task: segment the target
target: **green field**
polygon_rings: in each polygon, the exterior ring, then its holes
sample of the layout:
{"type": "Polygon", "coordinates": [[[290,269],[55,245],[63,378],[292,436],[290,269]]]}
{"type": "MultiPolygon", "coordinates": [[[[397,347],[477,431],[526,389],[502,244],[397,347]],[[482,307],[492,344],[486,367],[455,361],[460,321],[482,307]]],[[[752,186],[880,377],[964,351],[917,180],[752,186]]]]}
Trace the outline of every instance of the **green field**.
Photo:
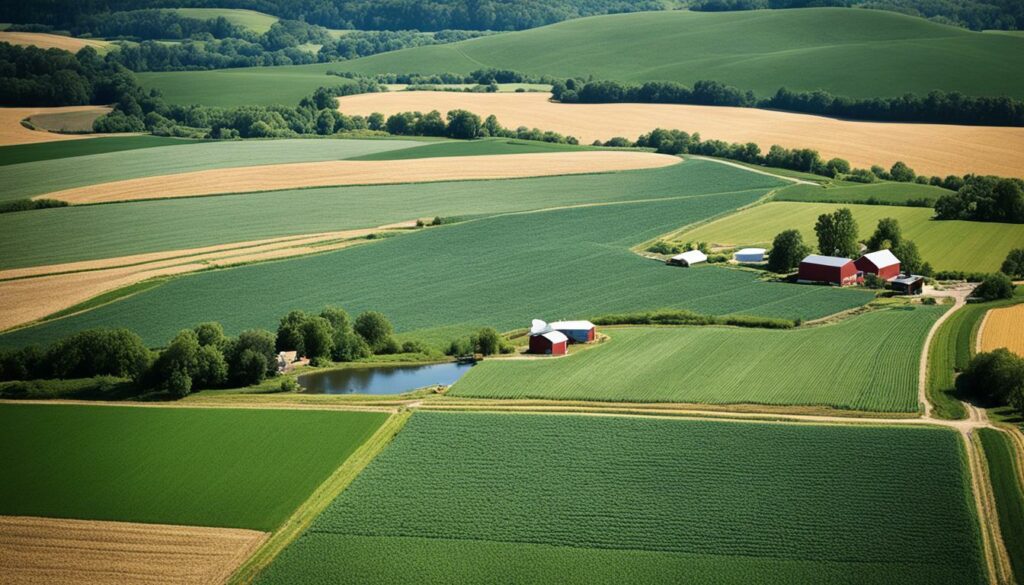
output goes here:
{"type": "Polygon", "coordinates": [[[1010,559],[1012,569],[1018,583],[1024,582],[1024,489],[1019,478],[1018,471],[1019,460],[1015,456],[1013,443],[1006,433],[988,428],[982,428],[978,432],[988,466],[989,476],[995,498],[1000,531],[1010,559]]]}
{"type": "Polygon", "coordinates": [[[706,403],[715,404],[748,403],[771,405],[828,406],[843,409],[915,413],[918,409],[917,388],[919,359],[925,336],[945,307],[917,307],[875,311],[829,325],[793,330],[774,330],[728,327],[629,327],[603,330],[612,339],[597,347],[559,360],[487,360],[475,366],[447,394],[463,397],[706,403]]]}
{"type": "MultiPolygon", "coordinates": [[[[0,214],[0,249],[17,250],[17,254],[0,255],[0,269],[195,247],[272,237],[378,226],[421,217],[493,214],[582,204],[676,197],[769,188],[782,184],[773,179],[707,161],[690,161],[683,164],[655,169],[617,173],[507,180],[442,182],[436,183],[290,190],[230,196],[190,198],[45,209],[28,213],[0,214]]],[[[391,151],[397,155],[407,155],[412,149],[391,151]]],[[[183,164],[199,164],[186,158],[183,164]]]]}
{"type": "Polygon", "coordinates": [[[959,436],[950,430],[876,427],[820,426],[515,414],[417,413],[387,448],[264,573],[259,583],[332,582],[385,583],[499,582],[648,583],[656,582],[725,583],[984,583],[980,546],[959,436]]]}
{"type": "Polygon", "coordinates": [[[446,141],[399,150],[393,150],[352,157],[351,160],[401,160],[442,157],[540,153],[547,152],[558,152],[595,149],[592,147],[566,144],[508,139],[485,139],[469,141],[446,141]]]}
{"type": "Polygon", "coordinates": [[[893,217],[899,221],[904,237],[913,240],[917,245],[924,260],[930,262],[935,270],[959,270],[972,272],[997,271],[1010,249],[1024,247],[1024,225],[981,222],[931,220],[934,211],[929,208],[869,205],[851,205],[822,203],[773,202],[745,210],[723,219],[680,234],[674,238],[680,241],[704,241],[719,245],[738,246],[758,244],[769,245],[776,234],[787,229],[800,229],[805,241],[814,247],[816,239],[813,229],[817,216],[845,206],[852,210],[859,227],[859,239],[866,240],[874,231],[880,218],[893,217]]]}
{"type": "Polygon", "coordinates": [[[573,76],[630,81],[675,81],[690,84],[698,80],[718,80],[767,97],[783,86],[793,90],[825,89],[835,94],[856,97],[898,96],[910,92],[924,94],[936,89],[975,95],[1024,96],[1024,37],[985,34],[889,12],[831,8],[725,12],[651,12],[580,18],[539,28],[474,39],[458,43],[418,47],[344,62],[285,67],[139,74],[144,86],[160,89],[171,102],[216,105],[294,103],[329,80],[326,70],[366,73],[465,73],[485,67],[511,69],[535,75],[573,76]]]}
{"type": "MultiPolygon", "coordinates": [[[[189,275],[95,310],[0,336],[0,346],[50,341],[76,330],[103,325],[124,325],[137,331],[150,344],[162,344],[180,328],[215,319],[233,333],[252,326],[273,328],[280,317],[293,308],[319,309],[330,303],[354,313],[370,309],[382,311],[404,332],[419,331],[425,339],[447,342],[452,336],[486,324],[505,330],[521,327],[537,316],[586,316],[645,309],[682,308],[713,314],[745,313],[776,317],[812,319],[860,305],[873,297],[869,291],[763,282],[752,272],[711,266],[695,270],[680,270],[637,256],[628,248],[682,224],[720,214],[758,199],[766,187],[730,193],[588,206],[487,218],[423,230],[336,252],[189,275]]],[[[736,174],[753,184],[773,179],[750,174],[736,174]]]]}
{"type": "Polygon", "coordinates": [[[929,199],[933,201],[952,192],[936,186],[894,182],[881,182],[870,184],[842,184],[825,188],[807,185],[794,185],[778,192],[773,199],[781,201],[852,203],[865,203],[869,200],[895,205],[904,204],[910,200],[929,199]]]}
{"type": "Polygon", "coordinates": [[[386,420],[387,414],[319,411],[235,409],[124,407],[65,405],[7,405],[0,406],[0,461],[4,470],[4,481],[0,483],[0,514],[247,528],[272,531],[367,438],[386,420]]]}
{"type": "Polygon", "coordinates": [[[211,8],[173,8],[172,11],[179,13],[182,17],[204,20],[212,20],[222,16],[234,25],[246,28],[256,33],[261,34],[267,32],[280,18],[268,14],[251,10],[239,9],[211,8]]]}
{"type": "Polygon", "coordinates": [[[106,182],[151,176],[230,167],[346,159],[356,156],[391,150],[408,149],[424,143],[406,140],[289,139],[271,140],[208,142],[193,145],[187,149],[172,147],[138,149],[81,156],[70,159],[30,162],[8,166],[2,170],[6,186],[0,194],[0,201],[36,196],[59,190],[106,182]]]}
{"type": "MultiPolygon", "coordinates": [[[[198,143],[194,140],[144,135],[142,136],[108,137],[80,140],[70,140],[31,144],[15,145],[0,147],[0,166],[59,159],[138,149],[198,143]]],[[[6,180],[6,171],[2,174],[6,180]]]]}

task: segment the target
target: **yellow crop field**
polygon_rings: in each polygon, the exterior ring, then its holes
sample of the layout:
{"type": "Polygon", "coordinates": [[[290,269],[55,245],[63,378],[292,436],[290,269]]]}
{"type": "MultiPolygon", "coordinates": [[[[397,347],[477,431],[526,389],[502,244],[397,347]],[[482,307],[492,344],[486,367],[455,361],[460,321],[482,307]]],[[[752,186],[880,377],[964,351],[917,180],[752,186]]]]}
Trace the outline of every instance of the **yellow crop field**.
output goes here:
{"type": "Polygon", "coordinates": [[[990,310],[984,321],[981,333],[981,351],[991,351],[998,348],[1006,348],[1020,356],[1024,356],[1024,304],[1019,304],[1014,306],[990,310]]]}

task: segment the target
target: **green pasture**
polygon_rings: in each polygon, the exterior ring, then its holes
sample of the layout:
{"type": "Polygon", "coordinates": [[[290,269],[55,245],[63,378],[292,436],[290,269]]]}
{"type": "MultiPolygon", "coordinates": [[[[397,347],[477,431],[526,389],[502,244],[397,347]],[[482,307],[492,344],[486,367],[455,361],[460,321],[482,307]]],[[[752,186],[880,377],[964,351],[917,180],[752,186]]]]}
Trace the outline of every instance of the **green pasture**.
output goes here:
{"type": "Polygon", "coordinates": [[[232,334],[249,327],[275,328],[278,319],[293,308],[317,310],[326,305],[339,305],[353,313],[371,309],[385,312],[402,332],[419,332],[424,340],[442,342],[486,324],[503,331],[524,326],[533,317],[571,317],[646,309],[681,308],[712,314],[750,314],[774,317],[812,319],[857,306],[873,297],[868,291],[763,282],[753,272],[709,266],[693,270],[676,269],[638,256],[628,248],[680,225],[720,214],[758,199],[766,187],[735,192],[578,207],[532,213],[511,214],[427,229],[335,252],[189,275],[94,310],[0,336],[0,346],[50,341],[84,328],[118,325],[136,330],[148,344],[162,344],[181,328],[216,319],[232,334]]]}
{"type": "MultiPolygon", "coordinates": [[[[273,237],[378,226],[419,217],[480,215],[544,209],[561,206],[665,198],[771,188],[782,183],[770,178],[708,161],[692,161],[656,169],[600,174],[505,180],[448,182],[290,190],[239,195],[147,201],[102,205],[77,206],[0,215],[0,249],[17,250],[17,254],[0,255],[0,269],[196,247],[273,237]]],[[[435,148],[431,145],[389,152],[403,157],[419,148],[435,148]]],[[[183,156],[180,165],[199,164],[203,161],[183,156]]],[[[268,143],[270,157],[282,151],[273,148],[276,143],[268,143]]],[[[309,141],[311,147],[331,142],[309,141]]],[[[462,147],[437,145],[439,150],[462,147]]],[[[317,148],[311,148],[308,156],[316,156],[317,148]]],[[[60,169],[51,169],[62,177],[60,169]]]]}
{"type": "Polygon", "coordinates": [[[386,420],[387,414],[325,411],[90,406],[72,405],[6,405],[0,405],[0,462],[4,470],[4,481],[0,483],[0,514],[246,528],[271,531],[284,521],[348,456],[386,420]]]}
{"type": "Polygon", "coordinates": [[[170,10],[177,13],[184,17],[202,20],[212,20],[222,16],[232,24],[246,28],[256,33],[261,34],[267,32],[274,23],[278,22],[279,18],[268,14],[251,10],[241,9],[213,8],[174,8],[170,10]]]}
{"type": "Polygon", "coordinates": [[[1024,573],[1024,487],[1021,483],[1018,467],[1020,461],[1015,455],[1013,442],[1007,434],[990,428],[981,428],[978,433],[984,452],[996,505],[1000,532],[1010,559],[1012,569],[1018,583],[1022,581],[1021,577],[1024,573]]]}
{"type": "Polygon", "coordinates": [[[160,175],[230,167],[335,160],[378,152],[411,148],[424,143],[407,140],[290,139],[289,139],[271,140],[206,142],[183,149],[174,147],[152,148],[108,152],[66,159],[31,162],[6,166],[0,173],[5,181],[5,188],[0,194],[0,201],[36,196],[60,190],[106,182],[160,175]]]}
{"type": "Polygon", "coordinates": [[[595,147],[512,139],[485,139],[469,141],[445,141],[412,148],[385,151],[354,157],[350,160],[400,160],[443,157],[541,153],[586,150],[591,150],[595,147]]]}
{"type": "Polygon", "coordinates": [[[817,242],[813,227],[818,216],[845,207],[851,209],[858,224],[860,239],[867,239],[874,232],[879,219],[889,217],[899,220],[903,235],[916,243],[924,260],[930,262],[935,270],[997,271],[1010,249],[1024,247],[1024,225],[987,222],[949,221],[932,220],[933,210],[928,208],[870,205],[788,202],[772,202],[745,210],[725,218],[676,235],[675,239],[681,241],[703,241],[718,245],[738,246],[758,244],[769,245],[776,234],[787,229],[799,229],[805,241],[814,248],[817,242]]]}
{"type": "Polygon", "coordinates": [[[639,583],[682,581],[697,583],[985,583],[983,556],[959,434],[945,429],[798,425],[519,414],[416,413],[393,442],[265,571],[258,583],[333,582],[386,583],[502,582],[639,583]]]}
{"type": "MultiPolygon", "coordinates": [[[[140,136],[108,137],[78,140],[70,140],[7,146],[0,147],[0,166],[4,166],[43,161],[139,149],[167,146],[190,144],[198,142],[194,140],[144,135],[140,136]]],[[[0,171],[0,176],[7,180],[6,171],[0,171]]]]}
{"type": "Polygon", "coordinates": [[[934,202],[940,197],[952,193],[949,190],[935,186],[912,183],[887,182],[864,184],[846,183],[821,187],[800,184],[791,186],[776,193],[774,199],[780,201],[817,202],[832,203],[868,203],[900,205],[912,200],[928,199],[934,202]]]}
{"type": "Polygon", "coordinates": [[[143,86],[161,89],[171,102],[216,105],[292,103],[334,78],[324,75],[329,70],[363,73],[465,73],[485,67],[511,69],[535,75],[572,76],[629,81],[673,81],[691,84],[698,80],[717,80],[766,97],[783,86],[793,90],[822,90],[853,97],[897,96],[909,92],[921,94],[937,89],[975,95],[1004,95],[1024,98],[1024,36],[984,34],[891,12],[836,8],[718,12],[675,11],[622,14],[575,19],[540,28],[485,37],[451,44],[427,46],[379,54],[346,62],[282,67],[139,74],[143,86]]]}
{"type": "Polygon", "coordinates": [[[728,327],[628,327],[603,330],[611,339],[598,347],[561,359],[511,360],[487,360],[473,368],[450,390],[449,395],[466,397],[709,403],[714,404],[745,403],[776,405],[826,406],[844,409],[915,413],[918,409],[917,388],[919,359],[927,331],[946,308],[918,306],[870,312],[834,324],[790,330],[774,330],[728,327]]]}

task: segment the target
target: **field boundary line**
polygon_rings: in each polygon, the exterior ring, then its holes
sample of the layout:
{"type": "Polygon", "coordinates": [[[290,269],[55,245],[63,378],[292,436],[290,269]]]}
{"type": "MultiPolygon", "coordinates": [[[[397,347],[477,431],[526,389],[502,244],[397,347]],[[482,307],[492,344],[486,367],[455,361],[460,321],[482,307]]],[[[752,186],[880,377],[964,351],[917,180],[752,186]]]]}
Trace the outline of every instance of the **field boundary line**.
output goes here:
{"type": "Polygon", "coordinates": [[[359,474],[394,438],[412,415],[412,411],[406,410],[390,416],[373,435],[368,439],[337,468],[289,518],[246,562],[239,567],[228,582],[233,584],[252,583],[262,570],[266,568],[287,546],[304,532],[327,506],[351,484],[359,474]]]}
{"type": "Polygon", "coordinates": [[[155,402],[92,400],[60,399],[0,399],[0,405],[63,405],[109,407],[144,408],[212,409],[234,410],[308,410],[380,412],[395,414],[404,403],[396,403],[388,405],[375,405],[352,404],[341,402],[337,404],[315,403],[301,403],[297,402],[277,404],[262,402],[234,400],[192,402],[178,401],[155,402]]]}
{"type": "Polygon", "coordinates": [[[768,171],[753,168],[736,163],[731,161],[708,157],[701,155],[686,155],[691,158],[701,160],[705,160],[729,166],[750,172],[769,176],[797,184],[816,186],[821,186],[820,184],[807,180],[775,174],[768,171]]]}
{"type": "Polygon", "coordinates": [[[929,356],[934,337],[939,328],[952,314],[966,305],[966,292],[959,292],[949,295],[955,300],[952,307],[944,312],[933,324],[925,338],[919,363],[918,398],[919,403],[923,408],[925,418],[933,418],[933,412],[934,408],[928,396],[928,376],[929,356]]]}
{"type": "Polygon", "coordinates": [[[971,478],[971,488],[976,505],[984,555],[990,585],[999,585],[1012,583],[1012,570],[1009,563],[1009,558],[1001,534],[993,489],[990,482],[988,465],[980,441],[980,437],[974,432],[962,432],[968,465],[968,472],[971,478]]]}
{"type": "Polygon", "coordinates": [[[990,307],[985,313],[979,325],[978,330],[973,349],[975,354],[982,353],[983,339],[985,328],[993,311],[990,307]]]}

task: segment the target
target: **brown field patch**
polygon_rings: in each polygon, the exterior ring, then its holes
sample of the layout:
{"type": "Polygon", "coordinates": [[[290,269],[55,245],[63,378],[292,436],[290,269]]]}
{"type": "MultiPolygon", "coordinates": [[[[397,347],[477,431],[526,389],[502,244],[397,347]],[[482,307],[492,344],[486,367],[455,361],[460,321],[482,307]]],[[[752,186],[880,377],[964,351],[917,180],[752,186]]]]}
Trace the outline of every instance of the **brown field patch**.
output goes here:
{"type": "Polygon", "coordinates": [[[849,121],[810,115],[746,108],[652,104],[562,104],[550,102],[548,93],[493,94],[420,91],[357,95],[340,98],[340,109],[348,115],[367,115],[376,111],[388,115],[398,112],[438,110],[443,114],[452,109],[467,109],[483,116],[494,114],[505,127],[529,126],[576,136],[583,144],[619,136],[632,139],[657,127],[697,132],[704,138],[740,142],[755,142],[766,152],[773,143],[788,147],[807,147],[819,150],[824,158],[843,157],[859,168],[881,163],[887,167],[900,159],[921,174],[936,175],[975,173],[1024,177],[1024,128],[849,121]]]}
{"type": "Polygon", "coordinates": [[[88,138],[95,135],[83,135],[61,134],[38,130],[30,130],[21,124],[21,120],[35,116],[46,116],[51,121],[55,120],[54,115],[71,115],[79,119],[83,116],[93,115],[97,117],[110,111],[110,107],[87,105],[85,106],[46,107],[26,107],[0,108],[0,146],[88,138]]]}
{"type": "Polygon", "coordinates": [[[9,585],[30,585],[56,583],[71,583],[98,585],[130,583],[191,584],[221,583],[266,540],[268,534],[250,530],[79,520],[2,516],[0,523],[0,581],[9,585]]]}
{"type": "Polygon", "coordinates": [[[28,118],[29,123],[37,130],[52,132],[71,133],[92,133],[93,123],[97,118],[104,114],[107,110],[86,110],[80,111],[57,113],[48,113],[33,115],[28,118]]]}
{"type": "Polygon", "coordinates": [[[360,243],[355,239],[376,231],[413,227],[415,221],[373,228],[295,236],[130,256],[0,271],[0,315],[0,331],[32,322],[110,291],[156,277],[177,275],[205,269],[278,259],[338,249],[360,243]]]}
{"type": "Polygon", "coordinates": [[[1024,357],[1024,304],[1019,304],[1011,307],[999,308],[990,310],[985,318],[980,343],[980,351],[987,352],[999,348],[1006,348],[1020,356],[1024,357]]]}
{"type": "Polygon", "coordinates": [[[5,31],[0,31],[0,42],[6,42],[14,45],[35,46],[44,49],[54,48],[69,51],[74,53],[87,46],[93,47],[102,54],[108,51],[113,45],[110,41],[95,39],[86,39],[46,33],[40,33],[5,31]]]}
{"type": "Polygon", "coordinates": [[[376,161],[333,161],[268,165],[207,170],[111,182],[49,193],[39,196],[67,201],[75,204],[264,191],[311,187],[516,178],[591,173],[654,168],[680,163],[678,157],[641,152],[590,151],[571,151],[550,153],[498,155],[376,161]]]}

